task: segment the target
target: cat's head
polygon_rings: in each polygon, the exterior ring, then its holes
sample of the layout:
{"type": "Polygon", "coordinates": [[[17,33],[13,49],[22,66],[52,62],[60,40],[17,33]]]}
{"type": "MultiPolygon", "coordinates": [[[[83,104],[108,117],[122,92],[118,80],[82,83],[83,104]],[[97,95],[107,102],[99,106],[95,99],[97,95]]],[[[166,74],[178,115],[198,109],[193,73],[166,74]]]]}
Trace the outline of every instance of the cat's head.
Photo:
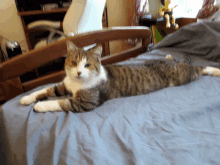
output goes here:
{"type": "Polygon", "coordinates": [[[67,41],[67,57],[65,61],[65,70],[67,75],[71,80],[78,81],[90,81],[91,79],[96,77],[99,76],[101,67],[101,61],[102,47],[100,46],[96,46],[96,47],[86,51],[83,50],[83,48],[78,48],[73,42],[69,41],[67,41]]]}

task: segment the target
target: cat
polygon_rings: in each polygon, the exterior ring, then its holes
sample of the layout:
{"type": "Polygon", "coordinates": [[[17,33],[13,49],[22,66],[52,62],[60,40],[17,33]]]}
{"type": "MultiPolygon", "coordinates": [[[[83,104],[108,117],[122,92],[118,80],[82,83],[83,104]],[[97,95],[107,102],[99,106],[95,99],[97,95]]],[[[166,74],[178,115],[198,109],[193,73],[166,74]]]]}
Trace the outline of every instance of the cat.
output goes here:
{"type": "MultiPolygon", "coordinates": [[[[60,111],[85,112],[93,110],[107,101],[115,98],[139,95],[147,94],[151,92],[159,90],[166,87],[183,85],[198,79],[200,76],[205,75],[220,76],[220,69],[209,66],[208,67],[192,66],[186,63],[167,62],[162,60],[158,60],[148,61],[144,64],[138,65],[109,65],[103,66],[101,62],[102,46],[97,46],[92,49],[85,51],[81,48],[76,47],[71,41],[67,41],[67,56],[65,60],[65,68],[66,76],[63,81],[55,85],[32,93],[32,94],[25,96],[20,100],[20,104],[27,105],[37,102],[34,107],[35,112],[60,111]],[[40,101],[46,99],[49,97],[54,97],[57,96],[72,96],[69,98],[65,98],[53,100],[40,101]]],[[[165,57],[170,61],[174,59],[170,54],[165,57]]]]}

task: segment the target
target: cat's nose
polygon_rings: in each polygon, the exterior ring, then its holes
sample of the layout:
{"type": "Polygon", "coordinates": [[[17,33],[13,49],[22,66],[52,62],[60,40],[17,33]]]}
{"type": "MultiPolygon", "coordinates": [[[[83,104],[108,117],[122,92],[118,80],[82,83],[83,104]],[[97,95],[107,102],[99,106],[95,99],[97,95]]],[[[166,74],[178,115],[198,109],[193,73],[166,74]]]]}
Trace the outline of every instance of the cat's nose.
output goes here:
{"type": "Polygon", "coordinates": [[[78,76],[82,75],[81,74],[81,72],[77,72],[78,76]]]}

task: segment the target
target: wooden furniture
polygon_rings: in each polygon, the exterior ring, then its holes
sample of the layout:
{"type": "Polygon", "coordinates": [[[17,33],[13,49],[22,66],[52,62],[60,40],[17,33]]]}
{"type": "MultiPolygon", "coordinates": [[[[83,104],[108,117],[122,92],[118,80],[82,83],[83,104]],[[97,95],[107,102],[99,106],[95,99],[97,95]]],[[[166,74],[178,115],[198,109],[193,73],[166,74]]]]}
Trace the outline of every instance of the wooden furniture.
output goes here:
{"type": "Polygon", "coordinates": [[[110,64],[128,59],[129,58],[138,56],[141,53],[146,51],[146,48],[150,42],[150,37],[151,33],[149,28],[139,27],[123,27],[119,28],[108,28],[101,30],[82,34],[67,38],[67,39],[55,42],[42,48],[40,48],[10,59],[4,62],[0,66],[0,96],[4,96],[0,99],[8,100],[19,94],[32,89],[38,86],[49,83],[61,81],[65,76],[64,70],[54,73],[23,83],[10,84],[10,81],[17,78],[24,73],[34,69],[41,65],[60,57],[67,53],[66,42],[68,40],[74,41],[72,42],[79,47],[90,45],[94,43],[101,44],[108,42],[112,40],[118,40],[130,38],[142,38],[142,45],[138,46],[111,56],[106,56],[102,58],[102,64],[110,64]],[[15,88],[8,88],[7,92],[3,90],[7,84],[14,85],[15,88]],[[12,89],[20,89],[16,92],[12,89]]]}
{"type": "MultiPolygon", "coordinates": [[[[155,17],[151,15],[144,15],[140,17],[139,20],[140,25],[145,26],[152,27],[152,36],[154,44],[156,44],[155,28],[156,27],[161,36],[164,37],[168,34],[172,33],[173,32],[177,30],[173,28],[166,28],[165,19],[162,17],[155,17]]],[[[178,18],[177,17],[176,22],[179,26],[179,28],[180,28],[188,24],[192,23],[197,22],[197,19],[195,18],[178,18]]]]}

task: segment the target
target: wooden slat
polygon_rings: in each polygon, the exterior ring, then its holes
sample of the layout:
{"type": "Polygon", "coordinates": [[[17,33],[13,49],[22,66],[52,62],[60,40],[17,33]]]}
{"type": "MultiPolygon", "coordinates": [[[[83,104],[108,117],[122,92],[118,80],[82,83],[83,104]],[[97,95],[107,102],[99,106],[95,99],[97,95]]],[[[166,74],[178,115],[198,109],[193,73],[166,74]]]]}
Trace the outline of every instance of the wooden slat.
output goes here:
{"type": "Polygon", "coordinates": [[[58,13],[67,12],[68,8],[62,8],[58,9],[55,9],[47,11],[38,10],[32,11],[24,11],[18,12],[18,15],[23,16],[37,15],[44,14],[58,13]]]}
{"type": "Polygon", "coordinates": [[[132,48],[123,52],[123,54],[119,54],[110,56],[107,56],[102,59],[102,63],[103,65],[117,63],[115,62],[120,62],[128,59],[132,57],[135,57],[141,54],[143,49],[140,45],[138,48],[132,48]]]}
{"type": "Polygon", "coordinates": [[[95,43],[101,43],[113,40],[121,40],[129,38],[149,38],[151,34],[148,27],[132,27],[124,28],[126,27],[121,28],[119,27],[117,28],[107,28],[99,31],[91,32],[80,35],[76,38],[72,37],[73,38],[69,38],[66,40],[71,39],[77,46],[81,47],[95,43]]]}
{"type": "MultiPolygon", "coordinates": [[[[121,52],[117,54],[115,54],[101,58],[103,59],[101,60],[103,65],[110,64],[112,64],[118,62],[124,61],[132,57],[135,57],[141,54],[146,49],[143,46],[144,45],[138,46],[137,47],[126,50],[121,52]]],[[[148,40],[143,43],[148,44],[150,43],[150,37],[148,40]]]]}
{"type": "Polygon", "coordinates": [[[23,87],[25,91],[28,91],[38,86],[50,83],[53,83],[58,82],[63,80],[66,74],[65,75],[65,71],[58,71],[60,72],[53,73],[49,75],[44,76],[31,81],[29,81],[25,83],[22,84],[23,87]]]}
{"type": "Polygon", "coordinates": [[[64,55],[67,53],[66,46],[66,42],[67,40],[71,40],[79,47],[90,45],[94,43],[98,43],[98,44],[109,41],[114,40],[120,39],[135,38],[135,37],[148,39],[150,36],[150,31],[146,28],[140,27],[134,28],[133,26],[133,29],[129,28],[109,28],[97,31],[82,34],[64,39],[65,40],[58,41],[44,47],[34,50],[28,52],[19,56],[14,57],[7,61],[2,63],[0,66],[0,82],[2,82],[8,79],[16,77],[25,73],[39,66],[48,62],[64,55]]]}

